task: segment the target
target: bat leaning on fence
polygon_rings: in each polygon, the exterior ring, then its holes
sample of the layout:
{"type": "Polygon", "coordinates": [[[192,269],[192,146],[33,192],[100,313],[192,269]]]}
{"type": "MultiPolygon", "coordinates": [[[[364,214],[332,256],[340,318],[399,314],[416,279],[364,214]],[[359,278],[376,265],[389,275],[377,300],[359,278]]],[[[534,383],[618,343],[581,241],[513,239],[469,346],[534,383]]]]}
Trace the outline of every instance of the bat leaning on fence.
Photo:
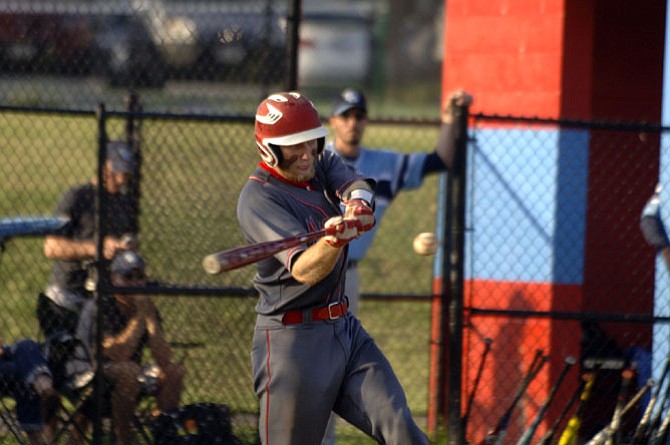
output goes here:
{"type": "MultiPolygon", "coordinates": [[[[660,395],[663,386],[669,371],[670,371],[670,355],[666,359],[663,369],[657,384],[655,386],[648,403],[637,427],[633,435],[631,442],[632,445],[641,445],[648,442],[649,438],[650,426],[653,412],[660,395]]],[[[659,411],[659,415],[662,410],[662,405],[659,411]]]]}
{"type": "Polygon", "coordinates": [[[571,396],[559,414],[554,420],[550,427],[535,445],[550,445],[553,441],[558,429],[570,411],[581,395],[587,382],[583,375],[579,384],[573,392],[571,396]]]}
{"type": "Polygon", "coordinates": [[[541,407],[532,423],[530,427],[526,429],[520,438],[517,442],[517,445],[529,445],[532,439],[532,438],[544,417],[557,392],[569,370],[576,364],[576,358],[569,356],[565,358],[564,365],[546,400],[541,407]]]}
{"type": "Polygon", "coordinates": [[[540,371],[547,359],[542,350],[538,349],[535,354],[532,361],[523,377],[515,395],[511,403],[505,411],[494,428],[489,432],[486,435],[479,445],[502,445],[513,413],[516,407],[525,393],[530,384],[540,371]]]}
{"type": "Polygon", "coordinates": [[[621,418],[636,405],[639,401],[651,388],[654,384],[653,380],[649,379],[644,386],[639,389],[636,393],[621,409],[616,419],[614,417],[608,425],[593,436],[585,445],[603,445],[614,436],[619,425],[621,418]]]}
{"type": "MultiPolygon", "coordinates": [[[[647,445],[664,445],[668,437],[668,433],[670,432],[670,410],[669,410],[658,427],[654,431],[650,431],[648,440],[647,445]]],[[[665,410],[665,400],[659,407],[659,419],[660,417],[660,413],[665,410]]],[[[666,392],[670,390],[670,383],[666,392]]]]}
{"type": "Polygon", "coordinates": [[[581,426],[582,419],[585,409],[586,404],[590,397],[592,388],[596,378],[596,371],[592,371],[584,374],[582,378],[583,384],[583,388],[580,394],[578,407],[573,415],[569,420],[560,437],[559,438],[558,445],[576,445],[581,426]]]}
{"type": "Polygon", "coordinates": [[[486,359],[490,351],[493,340],[490,338],[485,338],[484,341],[485,345],[484,348],[479,365],[476,376],[473,383],[472,389],[470,393],[466,407],[466,410],[462,418],[462,426],[464,434],[467,438],[467,427],[472,406],[473,402],[483,371],[486,359]]]}
{"type": "Polygon", "coordinates": [[[664,389],[659,382],[659,398],[656,403],[656,407],[654,412],[651,416],[651,418],[647,427],[646,436],[646,440],[644,443],[651,445],[657,440],[657,435],[658,431],[661,426],[663,413],[664,413],[670,392],[670,382],[669,380],[664,389]]]}
{"type": "Polygon", "coordinates": [[[622,413],[623,408],[624,408],[629,389],[633,380],[635,375],[633,369],[627,368],[622,371],[621,379],[621,384],[615,407],[610,424],[610,428],[607,429],[607,433],[605,437],[605,445],[613,445],[615,441],[615,436],[618,434],[623,414],[622,413]]]}

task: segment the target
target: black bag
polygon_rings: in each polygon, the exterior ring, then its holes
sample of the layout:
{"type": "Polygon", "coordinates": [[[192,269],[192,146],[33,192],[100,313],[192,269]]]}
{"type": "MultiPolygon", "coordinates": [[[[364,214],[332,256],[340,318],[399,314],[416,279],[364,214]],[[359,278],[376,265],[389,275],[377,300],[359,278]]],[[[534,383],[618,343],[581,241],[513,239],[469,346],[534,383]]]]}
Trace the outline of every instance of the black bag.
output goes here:
{"type": "Polygon", "coordinates": [[[211,403],[196,403],[161,412],[153,421],[151,427],[155,445],[241,445],[241,443],[232,433],[231,417],[228,407],[224,405],[211,403]]]}

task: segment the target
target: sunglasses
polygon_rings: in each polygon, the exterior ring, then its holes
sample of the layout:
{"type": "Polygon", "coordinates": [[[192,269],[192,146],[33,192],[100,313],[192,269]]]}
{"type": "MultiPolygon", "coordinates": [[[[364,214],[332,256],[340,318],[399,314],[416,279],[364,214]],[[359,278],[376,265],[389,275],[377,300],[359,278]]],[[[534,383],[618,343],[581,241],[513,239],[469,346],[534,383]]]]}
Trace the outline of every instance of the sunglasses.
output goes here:
{"type": "Polygon", "coordinates": [[[359,110],[351,110],[341,115],[343,118],[348,119],[354,118],[355,120],[359,121],[363,120],[367,118],[367,114],[363,111],[359,110]]]}
{"type": "Polygon", "coordinates": [[[141,281],[146,279],[146,274],[143,270],[139,269],[132,269],[124,273],[116,273],[117,276],[121,278],[125,281],[141,281]]]}

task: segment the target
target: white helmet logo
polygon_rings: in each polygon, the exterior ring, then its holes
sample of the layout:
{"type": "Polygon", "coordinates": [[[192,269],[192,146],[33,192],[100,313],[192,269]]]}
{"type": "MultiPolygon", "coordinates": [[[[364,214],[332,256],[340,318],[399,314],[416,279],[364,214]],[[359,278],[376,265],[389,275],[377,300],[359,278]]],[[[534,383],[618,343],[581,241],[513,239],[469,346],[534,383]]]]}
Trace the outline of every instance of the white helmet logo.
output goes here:
{"type": "Polygon", "coordinates": [[[277,109],[270,104],[267,104],[268,114],[264,116],[257,114],[255,119],[262,124],[273,125],[277,122],[283,117],[283,113],[282,113],[277,109]]]}

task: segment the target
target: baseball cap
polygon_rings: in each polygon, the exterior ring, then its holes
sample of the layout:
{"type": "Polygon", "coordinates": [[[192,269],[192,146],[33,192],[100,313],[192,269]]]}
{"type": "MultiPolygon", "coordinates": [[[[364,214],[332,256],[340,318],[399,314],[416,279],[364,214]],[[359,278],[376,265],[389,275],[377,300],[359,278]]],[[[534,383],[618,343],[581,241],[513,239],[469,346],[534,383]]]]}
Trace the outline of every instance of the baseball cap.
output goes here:
{"type": "Polygon", "coordinates": [[[145,271],[146,265],[144,261],[140,255],[134,251],[130,250],[116,253],[111,263],[110,270],[111,273],[120,275],[125,278],[132,276],[133,272],[137,272],[139,276],[143,276],[145,271]]]}
{"type": "Polygon", "coordinates": [[[107,145],[107,158],[111,163],[112,171],[119,173],[132,173],[135,169],[135,162],[133,153],[127,144],[122,141],[110,141],[107,145]]]}
{"type": "Polygon", "coordinates": [[[351,109],[356,108],[363,110],[367,113],[367,108],[366,99],[363,93],[359,90],[351,88],[346,88],[335,99],[332,111],[333,116],[344,114],[351,109]]]}

